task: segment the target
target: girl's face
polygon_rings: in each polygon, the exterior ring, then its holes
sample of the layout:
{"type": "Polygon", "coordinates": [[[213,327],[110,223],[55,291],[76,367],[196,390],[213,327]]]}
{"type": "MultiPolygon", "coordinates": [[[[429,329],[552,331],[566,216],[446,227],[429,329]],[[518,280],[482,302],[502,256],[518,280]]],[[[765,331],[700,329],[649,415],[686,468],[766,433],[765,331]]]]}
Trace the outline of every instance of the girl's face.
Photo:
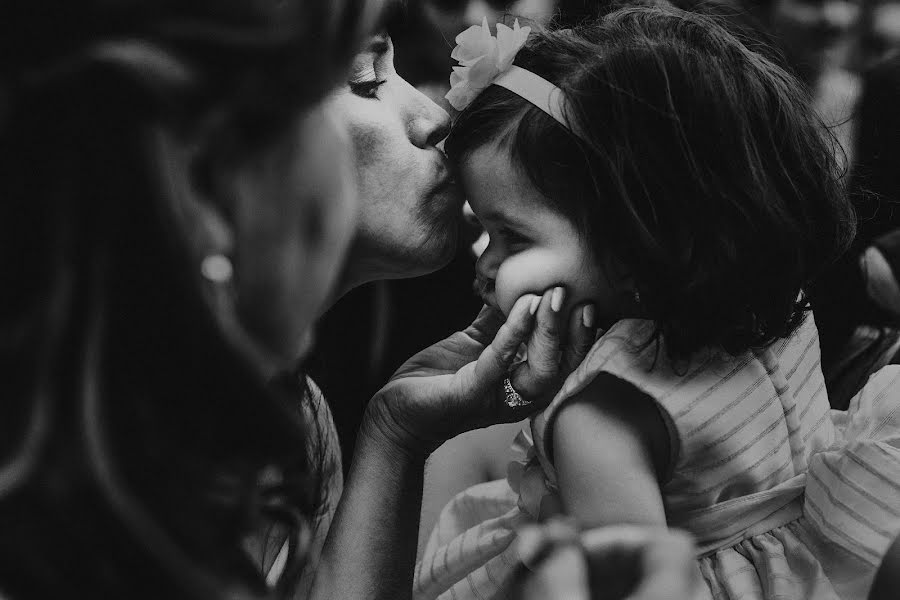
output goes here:
{"type": "Polygon", "coordinates": [[[476,263],[476,288],[486,302],[508,314],[516,299],[526,293],[542,294],[548,288],[561,284],[567,289],[565,308],[588,301],[595,302],[602,323],[620,315],[617,299],[621,295],[610,283],[600,267],[588,242],[569,219],[555,209],[510,160],[508,152],[492,144],[476,149],[460,166],[460,177],[472,209],[489,236],[489,243],[476,263]]]}

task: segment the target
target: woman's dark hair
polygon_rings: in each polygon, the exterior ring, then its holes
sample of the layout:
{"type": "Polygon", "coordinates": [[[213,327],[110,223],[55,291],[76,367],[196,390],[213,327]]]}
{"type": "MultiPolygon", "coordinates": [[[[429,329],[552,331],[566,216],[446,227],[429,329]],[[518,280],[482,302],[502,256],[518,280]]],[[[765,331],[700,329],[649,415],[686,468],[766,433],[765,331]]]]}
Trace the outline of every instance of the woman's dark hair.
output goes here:
{"type": "Polygon", "coordinates": [[[854,230],[853,213],[841,190],[831,139],[815,114],[805,89],[779,66],[749,50],[714,19],[670,8],[629,8],[610,13],[597,23],[578,28],[533,34],[514,62],[560,86],[566,98],[568,119],[582,135],[582,140],[514,93],[493,85],[460,114],[445,146],[452,159],[460,161],[477,148],[498,141],[538,189],[593,242],[598,261],[623,265],[638,289],[643,312],[656,323],[654,339],[663,339],[669,356],[683,359],[702,347],[722,348],[735,354],[789,335],[800,323],[808,303],[799,293],[848,245],[854,230]]]}
{"type": "MultiPolygon", "coordinates": [[[[160,176],[181,166],[151,164],[154,128],[160,125],[183,136],[213,127],[235,161],[248,158],[327,91],[343,73],[372,12],[366,0],[317,1],[217,0],[57,0],[4,2],[0,30],[0,302],[0,397],[0,596],[13,599],[63,597],[122,598],[246,598],[271,596],[262,575],[242,548],[249,533],[273,518],[298,530],[317,502],[317,457],[308,455],[311,427],[267,380],[240,322],[224,317],[209,287],[201,280],[191,227],[182,217],[183,198],[160,176]]],[[[287,571],[295,575],[303,556],[297,555],[287,571]]]]}

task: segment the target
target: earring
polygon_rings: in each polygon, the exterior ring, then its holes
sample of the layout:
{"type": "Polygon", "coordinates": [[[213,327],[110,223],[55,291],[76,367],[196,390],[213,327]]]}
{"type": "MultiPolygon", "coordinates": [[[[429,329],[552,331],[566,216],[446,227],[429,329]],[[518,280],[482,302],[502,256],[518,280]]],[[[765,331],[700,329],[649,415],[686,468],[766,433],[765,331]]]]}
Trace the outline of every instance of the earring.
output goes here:
{"type": "Polygon", "coordinates": [[[213,283],[220,284],[228,283],[232,279],[233,273],[233,266],[231,260],[226,256],[222,254],[213,254],[205,257],[201,263],[201,273],[203,277],[213,283]]]}

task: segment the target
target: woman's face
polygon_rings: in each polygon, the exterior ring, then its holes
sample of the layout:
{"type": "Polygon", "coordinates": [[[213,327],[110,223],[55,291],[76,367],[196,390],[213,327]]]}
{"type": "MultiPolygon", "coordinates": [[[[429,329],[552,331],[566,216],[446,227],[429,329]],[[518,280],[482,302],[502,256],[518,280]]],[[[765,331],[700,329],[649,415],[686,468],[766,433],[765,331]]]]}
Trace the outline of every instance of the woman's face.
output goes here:
{"type": "Polygon", "coordinates": [[[297,119],[278,141],[235,174],[236,213],[234,217],[236,234],[235,281],[239,311],[243,320],[268,350],[288,359],[296,358],[309,348],[311,327],[331,295],[356,223],[357,199],[352,168],[352,155],[345,127],[336,116],[332,100],[326,100],[297,119]]]}
{"type": "Polygon", "coordinates": [[[389,36],[379,35],[355,58],[348,84],[335,94],[334,103],[348,130],[355,157],[357,185],[360,197],[359,223],[341,285],[343,291],[372,280],[415,276],[434,271],[448,262],[455,252],[462,200],[448,162],[437,146],[449,132],[449,117],[446,112],[400,77],[394,69],[392,44],[389,36]]]}
{"type": "Polygon", "coordinates": [[[489,236],[489,242],[477,261],[476,289],[488,304],[495,306],[508,314],[517,298],[526,293],[541,294],[552,286],[561,285],[567,289],[566,306],[570,307],[589,300],[595,303],[600,317],[610,319],[617,315],[616,294],[599,268],[589,243],[568,218],[556,211],[523,173],[512,164],[506,151],[491,145],[474,150],[460,167],[461,179],[472,209],[489,236]]]}

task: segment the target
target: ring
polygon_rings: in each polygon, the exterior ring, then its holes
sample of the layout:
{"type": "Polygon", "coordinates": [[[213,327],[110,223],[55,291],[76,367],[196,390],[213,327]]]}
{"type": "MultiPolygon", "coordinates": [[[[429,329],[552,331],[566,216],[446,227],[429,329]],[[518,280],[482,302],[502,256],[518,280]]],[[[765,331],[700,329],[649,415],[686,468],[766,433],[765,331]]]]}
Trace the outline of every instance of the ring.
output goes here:
{"type": "Polygon", "coordinates": [[[515,408],[529,405],[533,402],[524,398],[514,389],[509,378],[505,378],[503,381],[503,388],[505,395],[505,403],[511,408],[515,408]]]}

